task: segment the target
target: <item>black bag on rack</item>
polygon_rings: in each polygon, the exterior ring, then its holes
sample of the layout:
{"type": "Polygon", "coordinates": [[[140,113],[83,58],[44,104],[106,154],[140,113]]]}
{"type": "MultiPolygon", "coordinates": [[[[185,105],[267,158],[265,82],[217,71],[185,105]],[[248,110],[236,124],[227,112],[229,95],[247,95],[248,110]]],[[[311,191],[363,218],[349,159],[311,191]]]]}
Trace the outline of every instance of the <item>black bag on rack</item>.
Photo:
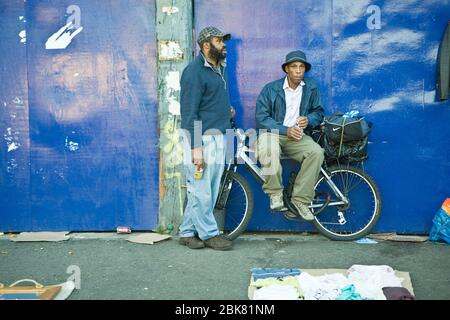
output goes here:
{"type": "Polygon", "coordinates": [[[335,113],[333,116],[325,117],[323,125],[323,138],[320,145],[324,148],[327,161],[348,163],[365,161],[368,157],[368,135],[370,132],[372,127],[372,123],[368,122],[361,116],[345,116],[341,113],[335,113]]]}
{"type": "Polygon", "coordinates": [[[324,119],[324,129],[325,135],[328,139],[330,141],[337,143],[344,143],[352,141],[359,141],[364,139],[369,134],[372,125],[368,122],[361,116],[350,117],[346,117],[341,113],[337,113],[324,119]]]}
{"type": "Polygon", "coordinates": [[[325,151],[325,157],[328,159],[326,160],[335,162],[337,161],[346,163],[359,162],[365,161],[368,157],[368,138],[367,136],[361,140],[359,140],[342,143],[342,145],[338,142],[330,141],[328,137],[325,134],[323,141],[323,147],[325,151]]]}

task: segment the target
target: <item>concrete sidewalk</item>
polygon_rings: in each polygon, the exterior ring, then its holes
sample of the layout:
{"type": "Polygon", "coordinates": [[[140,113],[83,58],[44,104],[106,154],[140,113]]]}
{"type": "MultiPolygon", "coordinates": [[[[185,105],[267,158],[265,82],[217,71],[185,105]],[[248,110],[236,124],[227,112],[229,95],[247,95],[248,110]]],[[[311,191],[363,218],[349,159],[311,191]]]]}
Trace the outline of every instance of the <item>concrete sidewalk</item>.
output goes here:
{"type": "Polygon", "coordinates": [[[0,236],[0,282],[8,285],[19,279],[30,278],[47,285],[65,282],[72,273],[66,273],[70,266],[79,266],[81,289],[73,292],[70,299],[124,299],[207,300],[211,299],[246,300],[251,268],[258,267],[296,267],[302,269],[336,268],[347,269],[354,264],[377,265],[388,265],[397,270],[409,272],[417,299],[450,299],[450,245],[431,243],[408,243],[377,240],[378,244],[359,244],[352,242],[339,242],[331,241],[321,235],[301,234],[246,234],[235,240],[233,250],[224,252],[209,249],[191,250],[178,244],[176,237],[153,245],[134,244],[124,240],[129,236],[109,233],[78,233],[70,234],[71,240],[59,242],[36,242],[20,243],[9,241],[6,235],[0,236]]]}

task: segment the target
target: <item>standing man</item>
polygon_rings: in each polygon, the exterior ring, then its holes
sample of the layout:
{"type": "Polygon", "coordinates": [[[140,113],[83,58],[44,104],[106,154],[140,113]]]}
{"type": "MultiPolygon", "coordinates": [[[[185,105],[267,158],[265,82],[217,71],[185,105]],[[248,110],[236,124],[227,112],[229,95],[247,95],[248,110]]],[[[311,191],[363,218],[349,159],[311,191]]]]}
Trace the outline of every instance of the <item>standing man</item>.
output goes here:
{"type": "MultiPolygon", "coordinates": [[[[303,219],[310,221],[315,218],[308,207],[314,196],[314,186],[317,181],[324,158],[323,149],[309,136],[305,134],[311,131],[315,127],[321,124],[324,114],[319,89],[312,79],[304,78],[305,73],[311,69],[311,64],[307,61],[305,53],[301,51],[293,51],[288,54],[282,67],[287,76],[267,84],[259,95],[256,105],[256,120],[257,128],[269,131],[260,135],[257,142],[257,154],[263,168],[267,173],[263,189],[270,197],[270,207],[274,212],[284,207],[283,199],[282,168],[280,162],[280,155],[281,151],[289,157],[301,163],[301,169],[295,181],[291,202],[303,219]]],[[[295,217],[288,213],[289,217],[295,217]]]]}
{"type": "Polygon", "coordinates": [[[225,133],[230,124],[230,118],[234,110],[230,107],[230,103],[225,65],[226,51],[225,41],[230,39],[230,34],[225,34],[217,28],[210,26],[200,31],[197,41],[200,47],[201,51],[194,61],[189,64],[182,73],[180,98],[181,110],[181,127],[185,130],[184,149],[187,185],[187,204],[179,231],[180,238],[179,243],[193,249],[199,249],[206,246],[218,250],[229,250],[232,246],[232,242],[221,237],[218,228],[213,212],[219,189],[222,174],[224,170],[226,145],[225,140],[225,133]]]}

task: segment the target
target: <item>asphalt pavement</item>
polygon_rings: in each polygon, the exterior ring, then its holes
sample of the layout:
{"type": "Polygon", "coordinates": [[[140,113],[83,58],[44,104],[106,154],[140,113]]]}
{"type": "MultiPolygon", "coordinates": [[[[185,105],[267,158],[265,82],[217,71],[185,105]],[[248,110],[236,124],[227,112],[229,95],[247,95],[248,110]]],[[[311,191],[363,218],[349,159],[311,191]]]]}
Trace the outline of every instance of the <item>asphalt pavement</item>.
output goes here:
{"type": "Polygon", "coordinates": [[[178,244],[177,237],[151,245],[137,244],[126,241],[127,236],[110,233],[70,233],[71,240],[56,242],[11,242],[6,235],[0,236],[0,283],[8,285],[20,279],[29,278],[46,285],[64,282],[70,277],[77,276],[79,288],[73,292],[69,299],[80,300],[138,299],[151,300],[247,300],[247,289],[250,279],[250,269],[256,267],[273,267],[313,269],[335,268],[348,270],[353,264],[376,265],[388,265],[396,270],[409,272],[417,300],[439,299],[450,300],[450,245],[431,242],[411,243],[376,240],[377,244],[360,244],[353,242],[335,242],[317,234],[253,233],[244,235],[235,240],[233,249],[229,251],[216,251],[208,248],[192,250],[178,244]]]}

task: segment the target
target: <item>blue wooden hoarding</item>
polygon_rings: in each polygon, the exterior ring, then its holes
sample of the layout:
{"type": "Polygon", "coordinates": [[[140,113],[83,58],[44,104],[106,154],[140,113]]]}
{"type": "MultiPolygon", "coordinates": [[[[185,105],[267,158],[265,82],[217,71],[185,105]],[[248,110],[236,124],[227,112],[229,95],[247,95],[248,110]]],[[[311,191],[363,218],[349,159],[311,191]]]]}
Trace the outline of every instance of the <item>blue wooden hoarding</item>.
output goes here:
{"type": "MultiPolygon", "coordinates": [[[[309,75],[318,81],[326,112],[357,110],[375,125],[370,137],[369,158],[365,167],[379,185],[383,201],[382,216],[375,230],[380,232],[427,233],[431,226],[432,217],[450,192],[450,105],[448,101],[439,102],[436,98],[436,62],[439,45],[450,17],[450,0],[387,0],[383,1],[367,0],[257,0],[253,1],[195,0],[195,32],[208,25],[214,25],[233,35],[228,44],[228,68],[232,102],[237,110],[237,122],[242,129],[255,128],[255,103],[258,95],[265,84],[284,75],[280,67],[289,51],[303,49],[313,66],[309,75]]],[[[259,185],[243,169],[242,174],[247,175],[255,193],[255,214],[249,226],[249,230],[311,230],[309,224],[289,221],[278,215],[270,213],[268,198],[263,194],[259,185]]],[[[286,163],[285,178],[294,167],[293,163],[286,163]]]]}
{"type": "Polygon", "coordinates": [[[1,103],[0,126],[3,141],[0,148],[1,160],[0,187],[0,231],[77,230],[114,230],[118,225],[128,226],[135,230],[148,230],[156,227],[159,201],[158,186],[158,146],[157,119],[155,5],[154,0],[136,1],[38,1],[2,1],[0,5],[1,28],[0,55],[1,74],[0,99],[1,103]]]}

